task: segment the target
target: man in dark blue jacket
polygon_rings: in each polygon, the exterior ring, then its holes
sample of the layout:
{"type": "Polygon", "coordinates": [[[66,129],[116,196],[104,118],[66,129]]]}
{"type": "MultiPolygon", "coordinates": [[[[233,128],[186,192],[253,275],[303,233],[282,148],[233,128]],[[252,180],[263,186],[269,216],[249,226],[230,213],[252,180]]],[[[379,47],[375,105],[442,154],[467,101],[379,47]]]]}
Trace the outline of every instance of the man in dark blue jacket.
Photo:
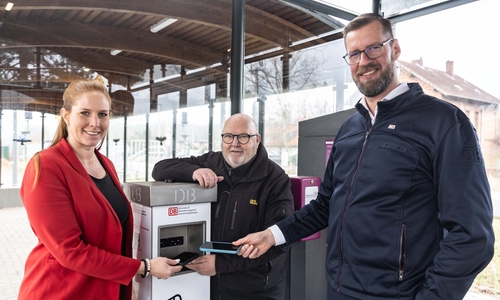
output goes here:
{"type": "Polygon", "coordinates": [[[251,234],[235,242],[244,245],[239,254],[244,257],[257,258],[273,245],[290,244],[328,226],[328,245],[326,261],[328,288],[328,299],[367,300],[397,299],[402,300],[456,300],[463,299],[475,277],[491,261],[494,244],[491,196],[483,159],[475,131],[466,115],[457,107],[425,94],[419,84],[399,82],[396,73],[396,62],[401,52],[398,40],[394,38],[390,21],[376,14],[365,14],[356,18],[345,27],[344,36],[347,53],[344,57],[351,69],[352,78],[364,96],[356,105],[358,112],[349,118],[340,128],[330,155],[318,197],[307,206],[262,232],[251,234]]]}

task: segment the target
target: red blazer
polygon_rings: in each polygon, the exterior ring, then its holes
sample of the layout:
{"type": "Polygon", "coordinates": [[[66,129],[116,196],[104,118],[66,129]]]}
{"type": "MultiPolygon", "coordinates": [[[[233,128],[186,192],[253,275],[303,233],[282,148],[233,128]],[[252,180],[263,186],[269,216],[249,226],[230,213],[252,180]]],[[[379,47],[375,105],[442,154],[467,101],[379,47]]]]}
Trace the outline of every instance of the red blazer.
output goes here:
{"type": "MultiPolygon", "coordinates": [[[[120,285],[127,285],[127,294],[120,299],[131,299],[132,280],[140,265],[140,261],[132,259],[133,217],[129,202],[129,216],[123,227],[110,204],[94,183],[65,139],[40,153],[40,170],[37,184],[33,187],[35,172],[33,158],[29,163],[25,171],[20,193],[32,228],[38,239],[38,243],[29,255],[26,262],[24,278],[20,287],[19,298],[32,300],[41,299],[78,299],[107,300],[120,298],[120,285]],[[126,239],[125,256],[121,255],[122,238],[126,239]]],[[[96,150],[95,152],[121,193],[125,196],[119,182],[116,171],[111,161],[96,150]]]]}

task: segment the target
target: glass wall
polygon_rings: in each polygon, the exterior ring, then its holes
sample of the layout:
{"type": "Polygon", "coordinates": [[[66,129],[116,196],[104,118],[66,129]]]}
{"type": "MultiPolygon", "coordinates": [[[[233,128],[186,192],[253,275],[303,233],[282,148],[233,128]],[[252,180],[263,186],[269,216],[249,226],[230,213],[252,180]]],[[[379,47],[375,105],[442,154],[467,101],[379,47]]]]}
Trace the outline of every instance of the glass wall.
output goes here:
{"type": "MultiPolygon", "coordinates": [[[[156,66],[152,72],[144,74],[144,79],[129,87],[112,84],[109,91],[129,90],[133,98],[132,110],[125,116],[119,114],[112,119],[107,140],[101,150],[114,162],[122,182],[152,180],[151,171],[157,161],[164,158],[198,155],[211,150],[216,151],[220,149],[220,135],[224,121],[230,114],[230,103],[227,96],[218,94],[216,83],[179,92],[153,94],[147,79],[152,76],[155,83],[179,74],[181,66],[156,66]],[[160,69],[167,70],[163,78],[160,69]]],[[[257,121],[270,157],[279,164],[291,175],[295,175],[297,168],[298,125],[300,121],[351,108],[361,97],[351,79],[348,68],[342,58],[345,51],[342,39],[328,43],[285,55],[247,64],[244,69],[244,98],[242,112],[251,115],[257,121]]],[[[19,109],[3,109],[1,117],[1,148],[2,158],[1,179],[2,187],[19,186],[27,160],[36,152],[49,145],[58,122],[57,109],[53,113],[19,109]]],[[[499,191],[500,155],[498,140],[500,130],[498,104],[472,100],[472,108],[463,108],[475,125],[480,135],[493,189],[499,191]]],[[[45,50],[42,54],[46,67],[46,73],[56,65],[62,71],[71,73],[76,77],[96,77],[97,73],[85,72],[76,63],[45,50]]],[[[31,63],[37,50],[28,51],[24,48],[18,51],[13,47],[9,47],[9,55],[16,58],[20,72],[34,72],[31,63]]],[[[405,52],[405,42],[414,36],[404,36],[410,27],[416,28],[422,18],[396,24],[395,30],[405,52]]],[[[3,90],[2,97],[25,97],[24,108],[29,106],[29,95],[17,95],[13,92],[3,90]]],[[[4,68],[3,82],[16,77],[16,72],[4,68]]],[[[449,11],[465,10],[467,5],[449,11]]],[[[470,74],[457,74],[466,80],[470,74]]],[[[108,80],[102,77],[106,85],[108,80]]]]}
{"type": "MultiPolygon", "coordinates": [[[[483,61],[473,54],[482,49],[496,49],[489,39],[482,39],[473,31],[467,30],[455,20],[467,20],[463,13],[484,14],[484,18],[468,25],[475,28],[489,28],[485,20],[493,19],[495,10],[487,7],[493,0],[484,0],[412,20],[399,23],[394,28],[402,48],[400,80],[420,82],[428,92],[460,107],[469,117],[477,130],[484,155],[494,201],[500,201],[500,93],[496,88],[496,67],[490,66],[491,71],[485,69],[495,57],[483,61]],[[450,87],[462,86],[461,81],[475,85],[476,97],[466,98],[453,94],[446,95],[439,91],[438,83],[416,75],[403,67],[403,62],[415,63],[431,72],[449,71],[447,61],[452,61],[451,72],[442,75],[461,79],[450,87]],[[474,45],[473,50],[466,50],[464,45],[474,45]]],[[[181,91],[155,90],[151,86],[182,75],[181,65],[155,65],[153,69],[145,73],[141,79],[133,81],[130,86],[109,84],[105,74],[100,74],[110,92],[127,91],[133,99],[126,110],[118,110],[111,122],[108,137],[101,149],[114,163],[121,182],[152,181],[151,172],[156,162],[166,158],[191,156],[220,150],[222,126],[231,113],[227,90],[213,83],[181,91]]],[[[346,53],[342,39],[299,51],[246,64],[244,70],[244,97],[242,112],[252,116],[257,122],[270,158],[275,161],[290,175],[297,174],[298,125],[301,121],[352,108],[361,96],[351,79],[349,69],[341,57],[346,53]]],[[[59,121],[59,104],[55,103],[51,109],[37,110],[29,93],[3,89],[1,95],[2,99],[17,99],[17,105],[3,106],[0,111],[1,154],[0,187],[20,187],[26,164],[33,154],[49,146],[59,121]]],[[[47,89],[54,89],[54,94],[67,86],[58,80],[62,73],[65,78],[96,78],[98,74],[87,70],[77,62],[50,51],[31,48],[19,48],[3,40],[0,56],[0,81],[4,84],[18,84],[19,78],[27,78],[30,85],[40,84],[47,89]],[[35,65],[37,54],[44,58],[35,65]],[[33,80],[40,75],[43,80],[33,80]]],[[[402,1],[387,1],[387,8],[392,13],[408,8],[396,5],[402,1]]],[[[491,276],[485,275],[480,279],[487,283],[491,276]]],[[[497,289],[496,280],[488,285],[497,289]]]]}

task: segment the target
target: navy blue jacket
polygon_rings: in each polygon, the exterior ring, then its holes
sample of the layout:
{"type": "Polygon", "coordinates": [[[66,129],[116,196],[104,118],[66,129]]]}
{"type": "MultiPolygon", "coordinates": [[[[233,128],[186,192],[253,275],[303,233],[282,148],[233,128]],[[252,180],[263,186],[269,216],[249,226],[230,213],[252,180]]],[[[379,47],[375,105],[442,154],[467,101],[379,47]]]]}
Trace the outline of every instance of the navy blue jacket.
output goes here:
{"type": "Polygon", "coordinates": [[[359,103],[355,106],[359,110],[342,125],[335,140],[317,199],[293,215],[277,223],[289,244],[328,226],[328,245],[326,261],[327,280],[331,288],[344,295],[365,300],[398,299],[440,299],[447,300],[462,299],[476,276],[492,259],[494,242],[491,196],[480,147],[474,129],[466,115],[458,108],[448,103],[424,94],[420,86],[412,83],[409,91],[389,101],[379,102],[376,120],[372,127],[368,111],[359,103]]]}

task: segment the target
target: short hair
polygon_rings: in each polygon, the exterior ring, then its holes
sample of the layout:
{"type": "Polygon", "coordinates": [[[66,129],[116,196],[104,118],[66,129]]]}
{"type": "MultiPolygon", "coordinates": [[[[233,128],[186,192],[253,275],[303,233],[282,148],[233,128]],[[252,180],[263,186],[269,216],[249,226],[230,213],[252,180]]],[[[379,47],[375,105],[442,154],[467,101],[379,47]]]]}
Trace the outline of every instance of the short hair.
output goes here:
{"type": "Polygon", "coordinates": [[[359,15],[355,18],[345,26],[343,33],[344,39],[348,33],[352,31],[357,30],[373,22],[379,22],[382,26],[384,32],[389,34],[391,38],[394,38],[391,21],[378,14],[374,13],[367,13],[359,15]]]}

